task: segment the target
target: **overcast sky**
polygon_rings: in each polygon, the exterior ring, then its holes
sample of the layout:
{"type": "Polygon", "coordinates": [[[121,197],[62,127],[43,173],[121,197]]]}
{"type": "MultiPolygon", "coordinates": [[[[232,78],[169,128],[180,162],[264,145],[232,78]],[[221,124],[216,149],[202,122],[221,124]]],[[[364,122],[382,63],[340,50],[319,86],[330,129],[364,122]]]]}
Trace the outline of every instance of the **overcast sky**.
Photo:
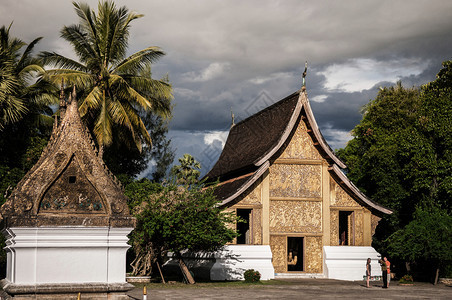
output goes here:
{"type": "MultiPolygon", "coordinates": [[[[452,58],[452,1],[441,0],[377,1],[273,1],[259,0],[251,1],[237,0],[159,1],[117,0],[117,6],[124,6],[145,16],[132,22],[129,46],[130,54],[149,46],[160,46],[167,55],[152,67],[156,78],[168,74],[174,89],[174,115],[170,125],[170,134],[177,157],[189,152],[203,164],[203,173],[211,168],[221,152],[231,123],[231,108],[238,121],[300,89],[304,63],[308,60],[307,90],[317,122],[323,134],[333,149],[342,148],[351,137],[349,133],[361,119],[360,108],[376,95],[379,87],[393,85],[398,79],[405,86],[421,85],[433,80],[441,67],[441,62],[452,58]]],[[[58,36],[63,26],[78,23],[71,1],[17,0],[1,0],[0,12],[1,26],[14,22],[10,33],[28,42],[39,36],[44,37],[37,49],[53,51],[71,57],[75,57],[69,44],[58,36]]],[[[86,1],[93,9],[97,10],[97,1],[86,1]]]]}

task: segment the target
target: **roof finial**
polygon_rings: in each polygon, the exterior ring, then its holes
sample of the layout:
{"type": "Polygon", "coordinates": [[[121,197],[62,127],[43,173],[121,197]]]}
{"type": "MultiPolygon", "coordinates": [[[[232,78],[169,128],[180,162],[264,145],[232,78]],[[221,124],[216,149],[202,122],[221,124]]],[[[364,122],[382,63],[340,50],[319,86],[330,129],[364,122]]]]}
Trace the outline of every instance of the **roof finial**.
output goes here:
{"type": "Polygon", "coordinates": [[[305,65],[305,67],[304,71],[302,75],[302,91],[305,91],[306,89],[306,80],[305,78],[307,74],[307,70],[308,64],[306,60],[305,65]]]}
{"type": "Polygon", "coordinates": [[[64,90],[64,79],[63,77],[61,81],[60,94],[59,99],[59,103],[60,119],[63,119],[65,112],[66,108],[66,104],[64,90]]]}
{"type": "Polygon", "coordinates": [[[232,106],[231,108],[231,115],[232,121],[231,126],[232,128],[235,124],[235,118],[234,114],[232,110],[232,106]]]}
{"type": "Polygon", "coordinates": [[[72,96],[71,99],[76,101],[76,88],[74,83],[73,88],[71,95],[72,96]]]}

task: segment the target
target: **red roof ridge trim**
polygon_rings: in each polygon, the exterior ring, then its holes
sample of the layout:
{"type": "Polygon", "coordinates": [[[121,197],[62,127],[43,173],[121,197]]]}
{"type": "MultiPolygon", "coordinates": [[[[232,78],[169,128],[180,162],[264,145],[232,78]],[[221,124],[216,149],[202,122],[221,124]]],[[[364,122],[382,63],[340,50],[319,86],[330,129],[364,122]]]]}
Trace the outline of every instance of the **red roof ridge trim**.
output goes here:
{"type": "MultiPolygon", "coordinates": [[[[270,166],[270,162],[266,160],[266,162],[262,164],[258,170],[257,169],[251,177],[234,193],[227,198],[222,201],[222,202],[218,205],[223,206],[227,204],[239,196],[246,190],[258,179],[259,179],[270,166]]],[[[246,175],[240,177],[243,178],[250,175],[251,174],[246,175]]],[[[233,181],[238,179],[239,178],[235,178],[233,181]]]]}
{"type": "Polygon", "coordinates": [[[216,186],[219,186],[239,180],[253,175],[256,172],[251,172],[253,173],[249,173],[241,176],[235,177],[231,179],[227,180],[223,182],[221,182],[216,186]]]}

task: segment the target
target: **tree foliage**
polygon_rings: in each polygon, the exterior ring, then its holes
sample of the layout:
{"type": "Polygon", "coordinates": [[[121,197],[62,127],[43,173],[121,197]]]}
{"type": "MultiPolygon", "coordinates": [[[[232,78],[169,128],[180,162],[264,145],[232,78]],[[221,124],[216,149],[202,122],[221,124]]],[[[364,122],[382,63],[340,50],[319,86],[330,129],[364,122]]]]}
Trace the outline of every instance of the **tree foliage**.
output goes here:
{"type": "Polygon", "coordinates": [[[344,160],[348,167],[348,176],[354,182],[369,196],[377,202],[394,210],[393,214],[387,219],[389,228],[393,230],[408,223],[414,210],[414,205],[417,201],[417,196],[412,190],[412,181],[405,176],[410,173],[409,160],[406,149],[414,140],[417,144],[424,141],[419,140],[414,127],[420,105],[419,90],[415,88],[406,89],[399,83],[395,86],[381,89],[376,98],[364,107],[364,113],[362,121],[351,131],[354,137],[345,148],[338,151],[338,155],[344,160]]]}
{"type": "Polygon", "coordinates": [[[185,154],[180,158],[178,160],[181,165],[175,165],[171,170],[171,175],[174,176],[179,184],[190,185],[197,182],[199,178],[200,174],[201,164],[197,161],[196,161],[194,157],[189,154],[185,154]]]}
{"type": "MultiPolygon", "coordinates": [[[[338,155],[345,161],[349,168],[348,175],[368,196],[380,203],[393,209],[394,213],[384,218],[377,228],[373,244],[380,251],[384,253],[391,249],[392,253],[400,255],[400,258],[420,258],[416,249],[411,243],[411,236],[404,231],[413,231],[421,223],[435,222],[435,210],[429,211],[431,215],[428,219],[423,211],[415,211],[416,207],[429,208],[436,207],[451,216],[452,176],[452,61],[445,61],[436,79],[420,88],[405,88],[399,83],[393,87],[381,89],[376,98],[365,107],[362,121],[352,131],[354,137],[345,148],[338,151],[338,155]],[[412,256],[402,255],[404,250],[412,256]],[[394,233],[391,239],[386,239],[394,233]],[[417,218],[413,222],[413,215],[417,218]]],[[[440,259],[431,254],[423,257],[430,260],[440,259]]],[[[435,239],[433,235],[428,234],[428,238],[435,239]]],[[[442,240],[436,240],[440,245],[442,240]]]]}
{"type": "Polygon", "coordinates": [[[394,233],[388,238],[389,243],[389,252],[392,256],[401,258],[407,261],[411,262],[428,261],[432,266],[438,270],[442,266],[452,263],[452,237],[451,233],[452,227],[452,217],[444,210],[436,206],[431,207],[417,208],[414,215],[414,219],[408,224],[404,228],[400,229],[394,233]]]}
{"type": "Polygon", "coordinates": [[[173,251],[177,257],[181,258],[181,251],[214,251],[236,238],[236,232],[226,225],[235,222],[235,215],[218,207],[219,201],[215,199],[212,188],[207,188],[202,185],[192,185],[190,189],[183,186],[168,183],[157,187],[144,178],[139,184],[140,188],[134,187],[134,193],[127,194],[131,201],[130,205],[133,213],[137,218],[137,226],[131,235],[131,242],[137,258],[132,262],[133,273],[141,275],[148,275],[152,270],[153,264],[158,261],[162,262],[168,251],[173,251]]]}

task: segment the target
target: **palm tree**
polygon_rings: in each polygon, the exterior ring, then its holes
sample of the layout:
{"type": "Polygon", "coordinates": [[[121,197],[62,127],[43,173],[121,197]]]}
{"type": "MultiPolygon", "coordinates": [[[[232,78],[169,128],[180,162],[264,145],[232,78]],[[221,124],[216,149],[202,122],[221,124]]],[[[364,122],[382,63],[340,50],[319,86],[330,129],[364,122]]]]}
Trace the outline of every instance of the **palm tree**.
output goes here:
{"type": "Polygon", "coordinates": [[[33,83],[34,77],[37,73],[43,74],[44,70],[39,60],[31,55],[33,48],[42,38],[40,37],[35,39],[28,45],[19,39],[10,36],[10,27],[1,26],[0,31],[0,131],[2,131],[7,124],[18,122],[27,114],[33,117],[35,121],[41,124],[49,121],[49,116],[42,113],[52,114],[48,105],[56,99],[50,94],[44,91],[52,88],[48,84],[43,81],[33,83]],[[21,55],[20,52],[24,46],[27,46],[21,55]]]}
{"type": "Polygon", "coordinates": [[[128,11],[126,7],[116,8],[115,4],[109,1],[99,2],[97,15],[87,4],[72,2],[79,19],[79,24],[66,26],[61,30],[61,36],[71,44],[79,61],[68,58],[53,52],[43,52],[41,56],[46,64],[54,65],[57,69],[47,71],[47,76],[53,83],[59,83],[63,80],[69,85],[74,85],[80,90],[77,95],[82,95],[79,101],[79,111],[81,116],[92,130],[101,149],[112,144],[114,136],[120,139],[124,139],[124,131],[128,133],[126,140],[131,138],[140,151],[144,143],[151,145],[152,140],[139,114],[145,112],[151,112],[163,117],[169,117],[171,113],[170,101],[172,97],[171,85],[167,81],[151,79],[150,72],[146,72],[151,64],[165,54],[159,47],[148,47],[127,57],[128,40],[130,23],[143,15],[128,11]]]}
{"type": "Polygon", "coordinates": [[[184,154],[183,156],[178,159],[180,164],[173,166],[171,170],[171,174],[177,179],[178,183],[183,184],[192,184],[198,182],[200,174],[201,165],[192,155],[188,154],[184,154]]]}

